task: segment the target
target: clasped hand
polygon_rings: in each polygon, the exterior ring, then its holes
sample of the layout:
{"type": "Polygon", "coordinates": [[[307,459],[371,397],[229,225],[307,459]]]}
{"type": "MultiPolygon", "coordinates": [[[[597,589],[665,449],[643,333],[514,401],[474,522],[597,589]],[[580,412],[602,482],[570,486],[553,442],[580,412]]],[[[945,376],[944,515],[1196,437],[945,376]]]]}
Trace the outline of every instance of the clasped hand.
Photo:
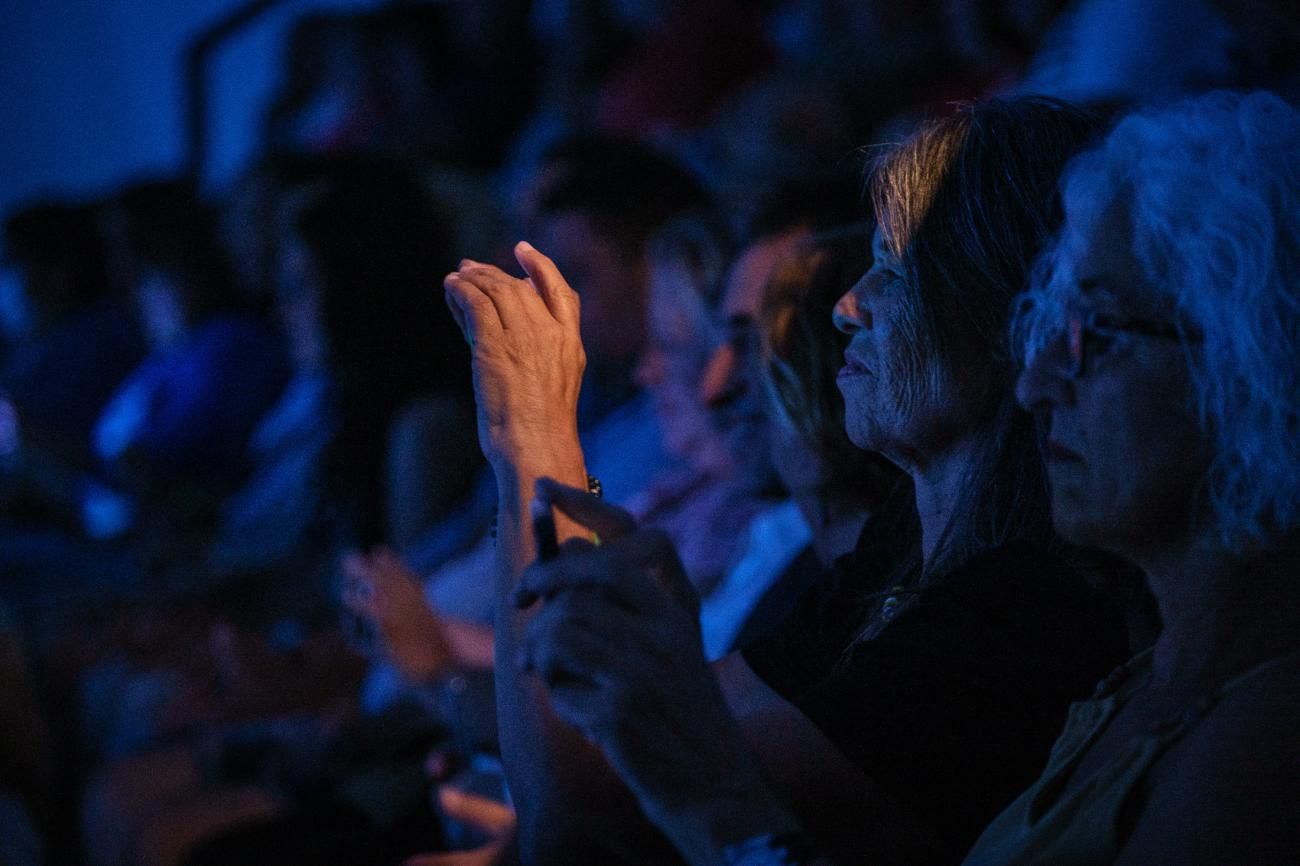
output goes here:
{"type": "Polygon", "coordinates": [[[578,297],[551,260],[524,241],[515,247],[515,257],[527,276],[521,279],[510,276],[499,268],[465,259],[444,281],[446,299],[453,315],[471,346],[480,443],[488,459],[496,465],[513,462],[529,449],[544,449],[553,444],[577,442],[576,411],[585,358],[579,332],[580,306],[578,297]]]}
{"type": "Polygon", "coordinates": [[[718,779],[745,776],[747,758],[717,682],[704,657],[698,619],[699,603],[669,539],[659,531],[636,528],[630,514],[578,490],[544,480],[538,483],[538,497],[603,539],[599,547],[577,539],[564,544],[560,556],[548,563],[532,565],[524,574],[513,598],[519,608],[535,608],[519,648],[518,666],[545,681],[554,712],[598,746],[636,796],[649,817],[661,820],[709,796],[718,779]]]}

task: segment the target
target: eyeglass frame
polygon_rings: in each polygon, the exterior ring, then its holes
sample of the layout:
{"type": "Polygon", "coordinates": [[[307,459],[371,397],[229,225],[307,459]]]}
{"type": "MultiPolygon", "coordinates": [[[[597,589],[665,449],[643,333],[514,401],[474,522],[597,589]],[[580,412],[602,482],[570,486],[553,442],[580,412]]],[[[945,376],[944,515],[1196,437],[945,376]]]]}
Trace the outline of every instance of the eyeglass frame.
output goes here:
{"type": "Polygon", "coordinates": [[[1203,342],[1203,336],[1197,329],[1172,323],[1136,317],[1111,316],[1093,311],[1083,311],[1068,309],[1062,335],[1072,365],[1067,371],[1072,380],[1079,380],[1085,373],[1087,361],[1087,346],[1089,338],[1112,337],[1127,333],[1161,339],[1184,340],[1193,343],[1203,342]]]}

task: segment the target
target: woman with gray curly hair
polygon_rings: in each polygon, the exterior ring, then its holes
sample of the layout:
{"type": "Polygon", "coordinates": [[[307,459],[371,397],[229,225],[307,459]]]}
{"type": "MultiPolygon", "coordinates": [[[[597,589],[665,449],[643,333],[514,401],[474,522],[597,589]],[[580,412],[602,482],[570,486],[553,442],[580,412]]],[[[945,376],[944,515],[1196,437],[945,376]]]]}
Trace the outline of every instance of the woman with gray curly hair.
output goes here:
{"type": "Polygon", "coordinates": [[[1018,385],[1019,400],[1051,423],[1046,449],[1056,529],[1071,541],[1111,550],[1143,567],[1164,620],[1158,641],[1103,682],[1092,699],[1075,706],[1043,776],[987,829],[966,861],[971,864],[1074,863],[1281,863],[1300,859],[1300,573],[1300,159],[1300,114],[1273,95],[1216,93],[1122,121],[1099,148],[1075,160],[1062,180],[1066,223],[1017,322],[1030,358],[1018,385]]]}

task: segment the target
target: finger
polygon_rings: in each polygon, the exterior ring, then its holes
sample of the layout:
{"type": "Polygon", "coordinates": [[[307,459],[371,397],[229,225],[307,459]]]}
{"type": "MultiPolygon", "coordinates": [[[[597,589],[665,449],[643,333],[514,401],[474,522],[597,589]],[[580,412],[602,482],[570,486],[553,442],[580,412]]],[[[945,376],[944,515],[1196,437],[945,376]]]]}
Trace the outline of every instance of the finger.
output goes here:
{"type": "Polygon", "coordinates": [[[535,485],[535,496],[547,505],[552,505],[573,520],[596,534],[604,543],[632,533],[637,527],[635,519],[627,511],[584,490],[568,486],[549,478],[544,477],[538,479],[535,485]]]}
{"type": "Polygon", "coordinates": [[[548,683],[547,692],[550,704],[555,713],[562,721],[578,730],[585,737],[597,745],[606,739],[605,735],[610,726],[614,715],[607,690],[599,684],[582,678],[548,683]]]}
{"type": "Polygon", "coordinates": [[[509,832],[514,828],[516,820],[514,811],[507,805],[490,798],[462,791],[451,785],[443,785],[438,790],[439,803],[443,810],[449,817],[474,827],[493,837],[499,837],[509,832]]]}
{"type": "Polygon", "coordinates": [[[521,241],[514,249],[516,259],[527,274],[550,313],[559,323],[576,330],[580,319],[580,298],[569,285],[552,260],[525,241],[521,241]]]}
{"type": "Polygon", "coordinates": [[[598,548],[587,553],[561,557],[550,563],[531,566],[523,574],[512,595],[512,602],[519,608],[529,607],[540,598],[552,603],[561,593],[582,593],[593,594],[625,610],[644,615],[657,615],[671,605],[671,597],[660,584],[650,568],[627,555],[620,546],[598,548]]]}
{"type": "MultiPolygon", "coordinates": [[[[579,555],[596,549],[596,545],[587,539],[575,536],[559,545],[559,554],[579,555]]],[[[512,592],[511,600],[516,607],[522,609],[529,607],[540,598],[527,586],[520,582],[512,592]]],[[[539,565],[554,561],[555,557],[544,558],[539,555],[537,561],[539,565]]]]}
{"type": "Polygon", "coordinates": [[[526,281],[509,275],[495,266],[472,263],[465,261],[458,273],[461,279],[470,283],[490,299],[504,328],[510,330],[528,326],[529,321],[545,312],[544,304],[533,287],[526,281]]]}
{"type": "Polygon", "coordinates": [[[443,284],[450,305],[459,322],[463,322],[463,331],[471,345],[476,347],[484,338],[499,336],[503,329],[502,323],[496,308],[489,297],[475,284],[467,280],[457,271],[446,276],[443,284]]]}
{"type": "Polygon", "coordinates": [[[578,536],[574,536],[560,544],[560,553],[578,554],[591,551],[595,549],[597,545],[585,538],[578,536]]]}
{"type": "Polygon", "coordinates": [[[532,645],[525,656],[520,659],[519,667],[522,672],[534,674],[542,680],[548,690],[567,688],[580,688],[591,691],[599,691],[605,687],[606,672],[604,663],[607,659],[608,647],[601,641],[586,633],[576,630],[562,635],[551,641],[532,645]]]}
{"type": "Polygon", "coordinates": [[[627,630],[627,614],[607,601],[588,593],[570,593],[547,604],[528,624],[521,641],[517,664],[522,671],[536,673],[550,684],[576,678],[597,682],[614,669],[615,659],[621,651],[620,633],[627,630]]]}
{"type": "Polygon", "coordinates": [[[444,288],[444,302],[451,313],[453,318],[463,337],[472,348],[473,342],[470,330],[464,314],[460,307],[454,300],[449,290],[444,288]]]}

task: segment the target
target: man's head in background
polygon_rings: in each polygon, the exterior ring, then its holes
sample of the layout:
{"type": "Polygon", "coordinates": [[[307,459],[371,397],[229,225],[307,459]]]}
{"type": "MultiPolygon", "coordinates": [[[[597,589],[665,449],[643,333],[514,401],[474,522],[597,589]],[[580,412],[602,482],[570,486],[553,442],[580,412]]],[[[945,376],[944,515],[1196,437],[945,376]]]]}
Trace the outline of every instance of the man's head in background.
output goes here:
{"type": "Polygon", "coordinates": [[[649,273],[648,240],[674,217],[708,204],[703,187],[690,173],[648,147],[629,141],[597,136],[581,136],[561,142],[548,151],[536,182],[533,221],[534,243],[554,259],[582,300],[582,336],[592,370],[614,367],[629,371],[646,344],[646,289],[649,273]]]}

